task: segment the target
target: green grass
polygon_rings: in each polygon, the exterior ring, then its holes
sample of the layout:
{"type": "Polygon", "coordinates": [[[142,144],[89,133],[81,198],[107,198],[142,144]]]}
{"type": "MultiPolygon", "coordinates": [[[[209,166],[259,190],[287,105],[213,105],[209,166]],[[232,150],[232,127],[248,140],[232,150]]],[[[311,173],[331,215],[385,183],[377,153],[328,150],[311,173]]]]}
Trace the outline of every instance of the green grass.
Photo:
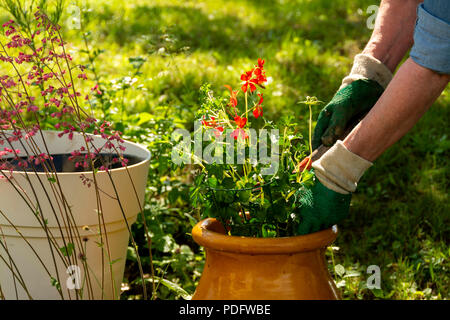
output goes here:
{"type": "MultiPolygon", "coordinates": [[[[226,90],[222,85],[236,83],[241,72],[261,57],[266,60],[267,75],[273,79],[265,94],[265,117],[276,120],[283,115],[293,115],[303,124],[299,129],[307,136],[307,109],[296,103],[313,94],[323,101],[331,99],[344,76],[349,72],[354,55],[361,51],[371,34],[366,25],[366,8],[375,1],[318,0],[278,1],[260,0],[244,1],[102,0],[89,3],[89,20],[82,21],[92,34],[91,46],[105,50],[95,63],[104,79],[116,79],[131,73],[128,57],[145,56],[147,60],[137,83],[145,89],[130,89],[124,98],[129,117],[144,111],[156,118],[164,106],[164,116],[176,119],[177,126],[192,128],[194,113],[198,106],[198,90],[204,82],[210,82],[216,91],[226,90]]],[[[450,144],[449,119],[450,92],[448,88],[412,131],[382,156],[363,178],[353,199],[349,218],[339,226],[341,230],[333,252],[335,263],[344,266],[345,272],[336,278],[344,298],[355,299],[389,298],[394,299],[448,299],[450,278],[449,219],[449,160],[450,144]],[[381,290],[371,290],[365,287],[368,265],[378,265],[381,270],[381,290]]],[[[187,177],[182,172],[166,170],[171,164],[161,162],[153,168],[155,181],[150,182],[146,212],[154,238],[155,264],[160,273],[192,294],[199,277],[204,259],[202,252],[189,236],[191,226],[198,217],[191,217],[186,193],[174,196],[173,190],[183,187],[187,177]]],[[[72,43],[75,51],[84,48],[79,30],[66,30],[67,41],[72,43]]],[[[179,298],[179,294],[160,286],[159,298],[179,298]]],[[[126,276],[131,283],[136,275],[131,253],[126,276]]],[[[124,298],[140,298],[139,293],[131,290],[124,293],[124,298]]],[[[154,130],[153,124],[141,124],[154,130]]],[[[313,110],[316,119],[320,109],[313,110]]],[[[331,250],[327,256],[331,265],[331,250]]],[[[139,232],[139,223],[134,232],[139,232]]]]}

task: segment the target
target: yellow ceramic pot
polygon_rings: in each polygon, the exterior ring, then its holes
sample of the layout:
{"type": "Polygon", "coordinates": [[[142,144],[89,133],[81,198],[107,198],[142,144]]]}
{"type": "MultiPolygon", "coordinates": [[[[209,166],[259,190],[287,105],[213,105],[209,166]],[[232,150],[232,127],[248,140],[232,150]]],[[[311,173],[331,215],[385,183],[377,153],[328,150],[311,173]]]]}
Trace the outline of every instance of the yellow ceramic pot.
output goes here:
{"type": "Polygon", "coordinates": [[[195,300],[288,300],[321,299],[339,299],[339,294],[327,269],[324,253],[327,246],[335,240],[337,235],[337,227],[302,236],[278,238],[259,238],[228,236],[220,222],[215,219],[209,218],[198,223],[193,229],[192,233],[194,240],[206,249],[206,260],[203,273],[193,298],[195,300]]]}

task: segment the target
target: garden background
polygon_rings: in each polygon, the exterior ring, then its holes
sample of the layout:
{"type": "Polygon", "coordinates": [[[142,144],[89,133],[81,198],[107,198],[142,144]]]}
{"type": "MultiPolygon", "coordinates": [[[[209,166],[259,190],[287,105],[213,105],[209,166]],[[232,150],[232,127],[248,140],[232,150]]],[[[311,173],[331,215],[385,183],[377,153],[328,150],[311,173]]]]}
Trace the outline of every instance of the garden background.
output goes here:
{"type": "MultiPolygon", "coordinates": [[[[370,37],[374,13],[369,7],[380,3],[374,0],[314,0],[190,1],[184,0],[66,1],[58,8],[59,1],[40,1],[50,11],[61,10],[60,23],[71,54],[90,71],[85,91],[99,85],[93,107],[98,116],[111,120],[125,137],[145,145],[153,152],[146,198],[145,214],[152,238],[153,261],[156,275],[163,280],[156,283],[158,299],[175,299],[186,298],[193,293],[200,276],[204,261],[204,252],[193,241],[190,235],[191,228],[200,218],[199,212],[190,206],[189,191],[191,175],[190,168],[176,169],[170,160],[173,143],[170,136],[176,128],[192,129],[195,112],[199,105],[199,87],[210,82],[214,91],[220,93],[228,91],[222,85],[232,82],[259,57],[266,59],[266,71],[270,78],[265,95],[265,117],[274,121],[290,115],[300,124],[298,130],[307,138],[308,110],[298,102],[313,94],[323,101],[329,101],[350,69],[354,55],[360,52],[370,37]]],[[[448,299],[450,278],[449,208],[450,92],[448,88],[410,133],[385,153],[363,177],[353,198],[349,218],[340,225],[340,234],[333,247],[327,251],[330,269],[344,299],[448,299]],[[368,289],[366,283],[370,275],[366,271],[369,265],[378,265],[381,271],[381,289],[368,289]]],[[[142,290],[134,252],[130,247],[123,287],[122,299],[142,299],[142,290]]],[[[151,272],[142,223],[138,221],[133,228],[146,272],[151,272]]],[[[1,21],[7,21],[11,16],[3,8],[0,12],[1,21]]],[[[313,111],[315,120],[321,108],[316,107],[313,111]]],[[[152,279],[149,275],[146,280],[150,289],[152,279]]]]}

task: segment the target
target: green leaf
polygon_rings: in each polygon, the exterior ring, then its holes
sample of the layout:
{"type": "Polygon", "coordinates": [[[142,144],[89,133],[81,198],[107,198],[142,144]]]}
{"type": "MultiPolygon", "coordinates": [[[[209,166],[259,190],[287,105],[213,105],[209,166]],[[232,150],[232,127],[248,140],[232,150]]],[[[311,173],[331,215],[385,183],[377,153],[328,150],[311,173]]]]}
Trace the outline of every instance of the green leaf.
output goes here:
{"type": "Polygon", "coordinates": [[[207,179],[208,186],[212,188],[217,188],[217,184],[218,184],[217,178],[213,177],[211,177],[207,179]]]}
{"type": "Polygon", "coordinates": [[[219,165],[213,164],[208,166],[207,165],[207,169],[210,176],[215,176],[219,181],[223,180],[223,172],[224,170],[222,165],[219,165]]]}
{"type": "Polygon", "coordinates": [[[340,265],[342,264],[337,264],[334,269],[335,269],[336,274],[340,276],[341,277],[345,274],[345,270],[344,266],[340,265]]]}
{"type": "Polygon", "coordinates": [[[143,113],[139,113],[139,121],[137,122],[137,126],[139,126],[150,121],[150,120],[154,119],[154,116],[149,113],[145,112],[141,112],[143,113]]]}
{"type": "Polygon", "coordinates": [[[184,299],[186,300],[190,300],[191,299],[191,295],[177,284],[166,279],[159,279],[160,283],[162,284],[170,290],[173,291],[178,294],[184,299]]]}
{"type": "Polygon", "coordinates": [[[197,219],[196,219],[191,215],[188,213],[184,213],[184,217],[185,215],[189,220],[191,226],[193,227],[198,223],[197,219]]]}
{"type": "Polygon", "coordinates": [[[172,204],[176,203],[176,202],[179,197],[180,192],[179,191],[178,189],[173,189],[169,192],[168,196],[169,202],[172,204]]]}
{"type": "Polygon", "coordinates": [[[378,299],[382,299],[386,296],[384,296],[384,292],[380,289],[373,289],[371,290],[375,297],[380,298],[378,299]]]}
{"type": "Polygon", "coordinates": [[[342,280],[337,282],[336,283],[337,288],[340,288],[345,287],[346,283],[346,280],[342,280]]]}
{"type": "Polygon", "coordinates": [[[308,170],[304,170],[301,174],[301,180],[304,185],[309,188],[313,186],[314,180],[314,174],[308,170]]]}
{"type": "Polygon", "coordinates": [[[345,275],[344,274],[344,278],[353,277],[358,277],[362,274],[360,272],[356,271],[347,271],[345,275]]]}
{"type": "Polygon", "coordinates": [[[239,201],[243,203],[248,203],[251,196],[251,190],[247,190],[243,191],[239,191],[238,194],[239,201]]]}
{"type": "Polygon", "coordinates": [[[203,173],[195,177],[194,181],[195,183],[195,185],[200,186],[202,183],[205,177],[205,173],[204,175],[203,173]]]}
{"type": "Polygon", "coordinates": [[[66,256],[71,256],[74,250],[74,244],[72,243],[68,243],[66,246],[59,248],[63,255],[66,256]]]}
{"type": "Polygon", "coordinates": [[[137,258],[136,251],[133,249],[134,248],[129,246],[127,249],[127,260],[130,260],[136,262],[137,260],[137,258]]]}
{"type": "Polygon", "coordinates": [[[235,183],[232,178],[226,177],[228,178],[224,178],[222,182],[222,187],[225,189],[234,189],[236,185],[235,184],[235,183]]]}
{"type": "Polygon", "coordinates": [[[51,277],[51,285],[55,287],[58,290],[62,289],[61,288],[59,281],[53,277],[51,277]]]}
{"type": "Polygon", "coordinates": [[[262,234],[264,238],[275,237],[277,236],[276,228],[274,225],[270,224],[264,224],[262,227],[262,234]]]}
{"type": "Polygon", "coordinates": [[[172,236],[173,235],[165,235],[157,239],[153,242],[153,244],[156,248],[158,250],[165,253],[171,252],[175,247],[176,245],[175,241],[172,236]]]}

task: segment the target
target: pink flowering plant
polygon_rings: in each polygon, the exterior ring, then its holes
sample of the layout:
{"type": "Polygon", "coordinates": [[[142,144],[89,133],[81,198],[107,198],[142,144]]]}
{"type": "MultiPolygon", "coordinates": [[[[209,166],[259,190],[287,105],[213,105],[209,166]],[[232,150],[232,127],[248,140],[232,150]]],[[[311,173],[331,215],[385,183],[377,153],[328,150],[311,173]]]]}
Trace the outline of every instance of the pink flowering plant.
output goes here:
{"type": "MultiPolygon", "coordinates": [[[[292,236],[301,220],[301,207],[311,204],[311,193],[309,188],[312,183],[313,175],[310,170],[310,160],[302,161],[307,155],[309,147],[298,130],[298,125],[290,118],[285,118],[276,125],[272,122],[265,119],[264,103],[266,98],[263,92],[267,84],[267,79],[264,59],[258,59],[257,63],[249,70],[242,73],[238,90],[225,84],[228,94],[223,97],[215,97],[209,85],[202,86],[203,103],[198,115],[201,127],[194,133],[194,137],[201,132],[203,144],[203,157],[194,149],[193,158],[197,168],[191,193],[194,208],[199,209],[203,217],[215,217],[222,223],[230,235],[262,237],[273,237],[292,236]]],[[[314,98],[309,98],[304,103],[310,106],[319,102],[314,98]]]]}
{"type": "MultiPolygon", "coordinates": [[[[80,179],[86,188],[92,188],[97,198],[97,213],[102,211],[100,196],[103,192],[98,184],[96,176],[99,172],[106,173],[114,187],[111,170],[117,168],[127,168],[131,161],[137,160],[127,156],[121,132],[114,129],[118,127],[110,121],[96,119],[96,103],[103,94],[96,77],[89,82],[88,68],[76,63],[63,39],[60,26],[53,22],[41,9],[34,13],[33,24],[27,25],[10,20],[2,24],[0,35],[0,178],[12,184],[31,209],[37,205],[26,195],[14,177],[14,172],[23,172],[32,190],[43,188],[43,184],[33,186],[27,174],[43,172],[50,183],[56,186],[45,190],[46,194],[54,194],[55,199],[66,199],[58,179],[58,174],[66,170],[73,172],[80,172],[80,179]],[[82,145],[64,155],[55,155],[50,153],[45,136],[47,130],[57,132],[57,137],[69,145],[76,135],[82,137],[82,145]],[[40,139],[44,141],[45,148],[38,148],[35,139],[40,139]],[[94,143],[94,135],[101,138],[102,144],[94,143]],[[26,150],[25,155],[16,147],[19,143],[26,150]],[[93,81],[94,85],[88,87],[87,93],[82,90],[93,81]],[[61,167],[61,161],[71,163],[61,167]],[[91,172],[89,179],[83,172],[91,172]]],[[[64,246],[54,248],[66,265],[71,265],[76,260],[85,256],[82,245],[75,247],[75,240],[69,239],[64,246]]],[[[63,201],[61,206],[54,206],[55,215],[69,216],[69,220],[73,219],[71,206],[63,201]]],[[[45,230],[47,222],[42,212],[33,212],[41,225],[45,230]]],[[[151,265],[151,244],[144,218],[142,219],[148,245],[151,265]]],[[[107,257],[108,248],[101,233],[98,247],[103,248],[107,257]]],[[[52,276],[52,283],[63,297],[59,280],[52,276]]],[[[142,280],[144,275],[138,253],[136,257],[142,280]]],[[[50,246],[56,246],[56,241],[52,235],[48,233],[50,246]]],[[[137,251],[137,246],[127,223],[133,247],[137,251]]],[[[147,297],[146,285],[142,282],[144,298],[147,297]]],[[[138,69],[142,65],[142,61],[138,61],[138,69]]],[[[4,213],[0,209],[0,214],[7,219],[4,213]]],[[[114,261],[109,261],[111,270],[114,261]]],[[[83,292],[77,291],[81,298],[83,292]]],[[[7,253],[9,248],[3,248],[7,253]]],[[[41,261],[46,269],[45,263],[41,261]]],[[[25,283],[20,284],[25,287],[25,283]]]]}
{"type": "MultiPolygon", "coordinates": [[[[52,23],[46,15],[39,11],[35,13],[36,27],[30,38],[26,37],[17,25],[11,20],[3,24],[3,38],[0,43],[0,60],[2,64],[2,73],[0,77],[0,97],[1,109],[0,126],[1,130],[0,145],[3,146],[1,167],[3,171],[11,170],[15,167],[28,168],[32,162],[37,165],[51,156],[44,152],[24,158],[8,147],[8,143],[20,139],[27,140],[45,129],[55,129],[59,131],[58,137],[71,140],[75,132],[82,133],[91,133],[101,135],[105,140],[105,144],[99,148],[83,147],[77,150],[73,150],[70,159],[75,162],[75,166],[79,171],[96,169],[107,170],[114,166],[126,166],[128,159],[122,155],[125,150],[120,132],[113,130],[109,121],[98,121],[85,105],[89,106],[90,94],[101,95],[97,84],[86,94],[82,95],[79,89],[88,78],[83,65],[74,64],[72,56],[68,53],[60,32],[60,27],[52,23]],[[101,153],[114,153],[118,156],[108,162],[102,161],[101,153]],[[14,166],[4,158],[13,158],[17,160],[14,166]]],[[[85,136],[87,144],[92,138],[85,136]]]]}

